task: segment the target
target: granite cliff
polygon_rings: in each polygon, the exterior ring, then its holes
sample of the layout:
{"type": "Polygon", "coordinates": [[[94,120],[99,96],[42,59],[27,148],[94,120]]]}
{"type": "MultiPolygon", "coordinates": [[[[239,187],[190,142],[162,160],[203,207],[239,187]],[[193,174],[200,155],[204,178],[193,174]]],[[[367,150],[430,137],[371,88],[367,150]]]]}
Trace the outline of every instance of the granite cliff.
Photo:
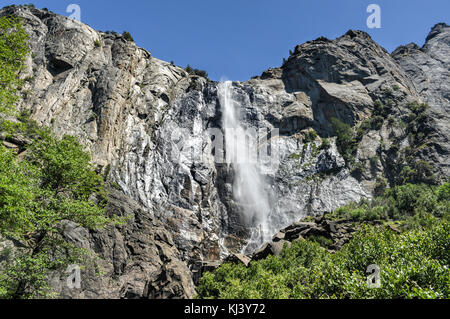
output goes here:
{"type": "MultiPolygon", "coordinates": [[[[222,111],[218,94],[219,83],[189,73],[184,69],[160,60],[119,34],[99,32],[86,25],[48,11],[20,6],[2,8],[0,15],[20,16],[29,35],[32,52],[26,62],[21,108],[30,111],[32,118],[42,125],[49,126],[59,135],[70,134],[79,137],[91,154],[98,171],[102,173],[110,189],[109,210],[112,214],[131,217],[127,224],[93,232],[69,223],[65,231],[66,240],[96,252],[103,272],[100,277],[88,269],[82,272],[82,289],[67,289],[64,274],[55,273],[51,283],[63,298],[188,298],[195,295],[194,281],[203,269],[215,265],[232,253],[239,252],[248,239],[250,230],[233,196],[233,167],[216,161],[211,151],[213,140],[206,132],[221,127],[222,111]],[[191,149],[200,150],[202,159],[189,155],[191,149]]],[[[272,222],[280,231],[307,215],[321,215],[349,202],[372,197],[379,187],[393,185],[401,178],[420,178],[444,181],[449,177],[449,125],[450,27],[443,23],[433,27],[423,47],[412,44],[400,47],[390,54],[363,32],[351,30],[335,40],[320,38],[297,46],[281,67],[270,69],[246,82],[233,82],[232,87],[234,100],[240,103],[242,123],[251,128],[279,129],[279,137],[270,141],[278,149],[277,167],[265,174],[273,209],[272,222]],[[352,127],[355,132],[351,156],[344,156],[337,140],[333,118],[352,127]],[[420,110],[421,103],[427,103],[428,107],[420,110]]]]}

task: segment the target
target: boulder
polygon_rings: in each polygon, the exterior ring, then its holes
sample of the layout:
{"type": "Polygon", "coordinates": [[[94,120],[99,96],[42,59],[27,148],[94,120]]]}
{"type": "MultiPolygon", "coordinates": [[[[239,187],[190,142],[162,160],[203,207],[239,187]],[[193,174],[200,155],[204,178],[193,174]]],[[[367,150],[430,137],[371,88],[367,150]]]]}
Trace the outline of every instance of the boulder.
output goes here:
{"type": "Polygon", "coordinates": [[[153,280],[147,282],[143,294],[147,299],[190,299],[194,297],[195,293],[195,289],[192,288],[190,273],[186,266],[178,261],[171,261],[171,262],[162,266],[153,280]]]}
{"type": "Polygon", "coordinates": [[[242,264],[247,267],[251,260],[249,257],[239,253],[231,253],[230,255],[225,258],[224,262],[230,262],[240,264],[242,264]]]}
{"type": "Polygon", "coordinates": [[[251,260],[258,260],[263,259],[272,254],[273,254],[272,245],[272,243],[266,243],[260,248],[252,255],[251,260]]]}
{"type": "Polygon", "coordinates": [[[281,231],[277,233],[272,237],[272,241],[275,242],[281,241],[285,239],[285,233],[281,231]]]}
{"type": "Polygon", "coordinates": [[[271,245],[271,250],[274,255],[279,256],[280,256],[283,249],[285,245],[285,244],[289,247],[291,246],[291,242],[284,240],[279,240],[281,241],[273,242],[271,245]]]}

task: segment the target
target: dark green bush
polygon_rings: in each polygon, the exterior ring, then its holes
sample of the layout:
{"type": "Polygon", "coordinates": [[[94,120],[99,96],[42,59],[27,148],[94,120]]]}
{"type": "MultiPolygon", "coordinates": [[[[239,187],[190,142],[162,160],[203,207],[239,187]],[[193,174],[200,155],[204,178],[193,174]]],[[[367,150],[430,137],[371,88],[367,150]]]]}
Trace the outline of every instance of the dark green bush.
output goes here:
{"type": "Polygon", "coordinates": [[[415,114],[417,115],[426,111],[429,107],[426,103],[419,103],[416,101],[409,104],[408,103],[408,108],[415,114]]]}
{"type": "Polygon", "coordinates": [[[378,178],[376,179],[376,183],[374,189],[374,195],[377,196],[382,196],[385,192],[387,185],[387,181],[386,179],[382,177],[383,178],[378,178]]]}
{"type": "MultiPolygon", "coordinates": [[[[74,261],[74,257],[85,255],[81,250],[68,244],[62,239],[59,226],[62,221],[72,221],[82,226],[93,229],[100,228],[115,221],[105,215],[105,195],[102,181],[90,163],[90,158],[75,138],[66,136],[59,140],[47,131],[28,150],[28,154],[22,161],[18,161],[15,154],[0,145],[0,235],[11,237],[27,249],[7,265],[0,274],[0,298],[25,298],[50,297],[46,279],[51,271],[59,270],[74,261]]],[[[77,261],[82,264],[85,256],[77,261]]]]}
{"type": "Polygon", "coordinates": [[[123,31],[122,37],[123,35],[124,39],[130,42],[134,42],[134,40],[130,33],[126,31],[123,31]]]}
{"type": "Polygon", "coordinates": [[[194,68],[193,68],[189,65],[187,65],[186,69],[185,67],[186,72],[187,72],[191,75],[202,76],[200,77],[208,78],[208,73],[206,71],[194,68]]]}
{"type": "Polygon", "coordinates": [[[351,170],[351,174],[354,176],[359,178],[360,177],[364,174],[365,170],[366,170],[365,165],[363,162],[356,162],[358,163],[354,163],[352,168],[351,170]]]}
{"type": "Polygon", "coordinates": [[[225,264],[218,268],[215,273],[205,273],[197,290],[199,298],[406,298],[448,298],[450,290],[449,251],[449,242],[450,228],[446,222],[437,221],[426,229],[415,229],[398,234],[382,227],[364,226],[343,249],[334,254],[330,254],[317,243],[309,240],[294,241],[290,248],[285,247],[280,257],[270,256],[263,260],[252,262],[248,268],[241,265],[225,264]],[[380,288],[370,288],[367,284],[367,267],[373,264],[380,266],[380,288]]]}
{"type": "Polygon", "coordinates": [[[396,175],[397,184],[412,183],[418,183],[437,184],[437,178],[432,170],[434,170],[431,164],[423,160],[415,161],[417,160],[409,160],[410,165],[403,166],[397,177],[396,175]]]}
{"type": "MultiPolygon", "coordinates": [[[[15,103],[19,97],[18,92],[23,82],[18,75],[24,68],[24,61],[29,52],[28,36],[21,22],[21,18],[9,16],[4,16],[0,18],[0,105],[0,113],[11,113],[14,109],[15,103]]],[[[3,117],[0,117],[0,123],[3,122],[3,117]]]]}
{"type": "Polygon", "coordinates": [[[374,109],[373,114],[376,116],[384,116],[386,115],[386,111],[385,107],[381,101],[380,100],[376,100],[374,104],[374,109]]]}
{"type": "Polygon", "coordinates": [[[423,185],[403,185],[387,190],[385,194],[370,201],[364,200],[359,203],[352,203],[335,211],[328,217],[349,218],[358,221],[385,220],[390,217],[401,219],[407,227],[403,232],[397,233],[382,225],[378,226],[360,224],[360,229],[353,237],[351,241],[335,254],[328,253],[326,249],[330,241],[325,238],[315,237],[306,240],[294,241],[289,248],[285,246],[280,256],[270,256],[263,260],[251,262],[248,268],[242,265],[224,264],[213,273],[205,273],[197,290],[199,298],[450,298],[450,227],[448,223],[450,183],[438,187],[423,185]],[[380,266],[381,288],[368,288],[366,268],[373,264],[380,266]]]}
{"type": "Polygon", "coordinates": [[[306,143],[314,142],[318,136],[315,130],[314,129],[310,129],[312,130],[308,130],[304,135],[304,139],[303,142],[306,143]]]}
{"type": "Polygon", "coordinates": [[[22,150],[26,150],[25,156],[19,158],[15,152],[7,149],[0,143],[0,235],[14,241],[17,249],[13,258],[0,259],[0,298],[46,298],[55,296],[49,288],[49,275],[62,270],[68,265],[76,262],[85,265],[87,261],[86,251],[66,242],[63,238],[61,231],[63,221],[71,221],[85,227],[93,229],[99,228],[115,221],[105,215],[105,195],[101,178],[97,175],[91,163],[89,154],[84,151],[82,146],[75,137],[65,136],[60,139],[51,133],[49,129],[42,128],[29,119],[29,111],[18,114],[14,103],[17,98],[17,89],[20,85],[19,72],[23,69],[24,59],[28,52],[27,36],[18,18],[0,17],[0,108],[0,113],[4,112],[15,117],[14,121],[4,120],[4,114],[0,114],[0,132],[11,138],[16,135],[30,141],[25,145],[21,145],[22,150]]]}
{"type": "Polygon", "coordinates": [[[336,118],[332,118],[331,120],[336,137],[337,135],[336,143],[338,150],[348,164],[354,161],[354,153],[356,152],[358,144],[357,140],[353,136],[353,132],[351,126],[343,122],[336,118]]]}
{"type": "Polygon", "coordinates": [[[348,218],[361,221],[367,220],[366,216],[376,215],[376,219],[384,219],[389,218],[395,220],[405,220],[411,216],[418,215],[422,212],[438,217],[444,217],[450,213],[449,206],[444,194],[448,191],[449,183],[446,183],[439,187],[422,184],[407,184],[391,188],[383,191],[387,186],[387,181],[383,178],[377,179],[375,190],[376,197],[370,201],[363,200],[359,203],[351,203],[336,210],[332,215],[336,218],[348,218]]]}
{"type": "Polygon", "coordinates": [[[322,138],[322,143],[320,147],[321,150],[327,150],[331,148],[331,144],[329,140],[330,139],[325,138],[323,140],[322,138]]]}

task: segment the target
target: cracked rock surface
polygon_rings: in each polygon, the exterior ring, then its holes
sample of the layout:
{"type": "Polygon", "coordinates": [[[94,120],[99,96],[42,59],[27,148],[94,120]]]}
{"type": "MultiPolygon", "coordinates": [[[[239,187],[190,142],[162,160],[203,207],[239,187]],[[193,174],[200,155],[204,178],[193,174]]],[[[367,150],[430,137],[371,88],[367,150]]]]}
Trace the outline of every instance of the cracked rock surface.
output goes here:
{"type": "MultiPolygon", "coordinates": [[[[10,5],[0,10],[0,15],[14,14],[21,17],[30,36],[32,52],[26,61],[25,80],[21,108],[30,110],[34,120],[53,129],[58,135],[69,134],[78,136],[92,156],[99,172],[103,173],[110,190],[109,213],[131,217],[125,225],[92,232],[68,223],[64,233],[67,240],[93,251],[100,257],[101,276],[90,269],[83,270],[81,289],[67,289],[64,274],[54,274],[52,284],[63,298],[189,298],[195,295],[194,277],[199,264],[219,262],[227,257],[247,261],[239,253],[249,236],[249,230],[233,197],[233,170],[228,165],[214,161],[211,133],[221,129],[221,108],[218,96],[218,83],[198,76],[189,75],[184,69],[158,59],[118,34],[98,32],[86,25],[48,11],[10,5]]],[[[415,101],[429,103],[428,143],[417,156],[432,163],[436,174],[445,180],[449,174],[449,50],[450,28],[442,23],[432,29],[423,48],[411,45],[399,48],[391,55],[362,31],[350,31],[335,40],[322,38],[299,45],[282,67],[270,69],[246,82],[233,82],[233,99],[240,104],[242,125],[257,129],[279,128],[279,137],[270,141],[278,151],[275,168],[265,173],[270,201],[274,204],[270,220],[281,230],[307,215],[320,215],[350,202],[372,197],[377,178],[386,177],[389,182],[393,175],[390,148],[393,144],[408,147],[408,132],[383,118],[379,127],[367,130],[359,143],[355,157],[364,169],[357,177],[338,151],[331,119],[336,118],[354,127],[373,117],[377,100],[390,106],[393,117],[400,119],[409,115],[408,104],[415,101]],[[327,149],[321,147],[325,138],[331,143],[327,149]],[[313,129],[316,133],[312,139],[305,138],[313,129]]],[[[295,236],[286,230],[282,236],[295,236]]]]}

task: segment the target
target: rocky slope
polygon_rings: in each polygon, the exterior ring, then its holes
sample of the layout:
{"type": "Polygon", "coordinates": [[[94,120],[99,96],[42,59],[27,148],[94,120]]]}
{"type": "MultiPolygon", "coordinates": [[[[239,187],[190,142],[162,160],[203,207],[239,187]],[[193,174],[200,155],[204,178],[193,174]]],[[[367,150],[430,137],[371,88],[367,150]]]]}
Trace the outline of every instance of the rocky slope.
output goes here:
{"type": "Polygon", "coordinates": [[[450,62],[449,58],[450,54],[450,27],[444,23],[439,23],[433,27],[426,39],[426,42],[422,48],[413,43],[397,48],[392,54],[394,59],[412,81],[415,88],[422,98],[430,107],[430,117],[432,120],[431,126],[435,127],[433,137],[436,141],[433,147],[435,151],[424,155],[429,161],[437,163],[446,177],[449,173],[449,138],[450,120],[449,116],[450,106],[450,62]]]}
{"type": "MultiPolygon", "coordinates": [[[[0,15],[12,14],[22,17],[31,40],[32,52],[28,59],[21,107],[30,111],[33,119],[54,129],[59,135],[68,134],[78,136],[91,153],[99,171],[103,173],[111,191],[109,212],[132,217],[126,225],[99,232],[90,232],[75,225],[66,225],[66,239],[98,253],[103,274],[99,276],[88,269],[82,273],[82,289],[68,289],[65,285],[65,274],[54,274],[53,285],[63,298],[186,298],[195,295],[194,280],[205,265],[217,263],[231,253],[239,252],[249,236],[249,230],[233,197],[233,169],[224,164],[215,162],[211,151],[213,138],[204,132],[221,127],[221,108],[218,96],[218,83],[188,73],[183,69],[152,57],[150,53],[118,34],[95,31],[88,26],[48,11],[25,7],[10,6],[1,10],[0,15]],[[193,150],[202,157],[191,156],[193,150]]],[[[403,164],[402,149],[408,149],[414,160],[425,160],[432,164],[432,172],[441,179],[449,178],[448,110],[449,106],[449,26],[440,24],[433,28],[423,49],[411,44],[397,49],[392,56],[361,31],[350,31],[334,41],[322,38],[299,45],[281,68],[271,69],[248,81],[232,83],[234,99],[240,102],[242,121],[246,126],[255,128],[280,129],[280,136],[271,140],[279,155],[274,168],[265,175],[273,207],[271,221],[281,229],[307,215],[319,215],[349,202],[371,197],[378,181],[385,177],[392,184],[403,164]],[[336,118],[356,128],[377,117],[379,122],[364,127],[359,138],[354,164],[347,163],[338,151],[331,119],[336,118]],[[412,131],[407,125],[412,113],[410,104],[425,101],[430,105],[421,118],[419,130],[412,131]],[[329,138],[330,148],[321,148],[324,138],[329,138]],[[421,144],[410,136],[423,133],[421,144]]]]}

